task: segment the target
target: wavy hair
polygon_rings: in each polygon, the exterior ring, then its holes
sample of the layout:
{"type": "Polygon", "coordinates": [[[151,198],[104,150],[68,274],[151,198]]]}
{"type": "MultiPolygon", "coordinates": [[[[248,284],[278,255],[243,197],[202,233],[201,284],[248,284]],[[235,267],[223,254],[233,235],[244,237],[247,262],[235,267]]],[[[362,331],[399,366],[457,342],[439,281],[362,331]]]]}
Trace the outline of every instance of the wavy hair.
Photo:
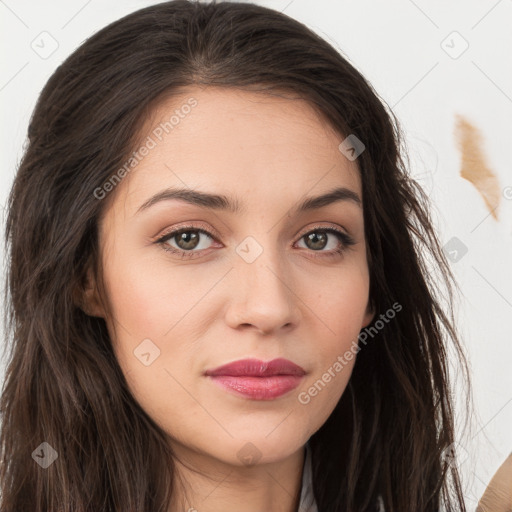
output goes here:
{"type": "Polygon", "coordinates": [[[89,38],[57,68],[40,94],[28,127],[28,140],[8,200],[5,239],[8,257],[4,319],[8,330],[8,364],[0,402],[1,512],[166,512],[176,476],[166,436],[133,398],[115,357],[104,320],[86,315],[77,302],[89,267],[101,283],[97,224],[113,194],[99,201],[94,192],[109,180],[137,148],[141,127],[161,101],[194,85],[244,89],[268,94],[291,93],[310,103],[343,138],[353,133],[366,147],[357,159],[362,185],[370,283],[370,305],[378,315],[397,302],[404,309],[359,352],[349,384],[328,420],[311,438],[314,495],[321,512],[369,511],[380,494],[387,512],[465,511],[460,474],[452,459],[443,455],[454,446],[454,403],[450,388],[448,348],[452,347],[469,384],[469,372],[455,324],[452,301],[456,284],[434,229],[428,197],[411,175],[398,120],[368,82],[340,52],[300,22],[274,10],[253,4],[222,2],[203,3],[175,0],[144,8],[115,21],[89,38]],[[59,456],[46,470],[34,462],[31,454],[44,441],[56,450],[59,456]]]}

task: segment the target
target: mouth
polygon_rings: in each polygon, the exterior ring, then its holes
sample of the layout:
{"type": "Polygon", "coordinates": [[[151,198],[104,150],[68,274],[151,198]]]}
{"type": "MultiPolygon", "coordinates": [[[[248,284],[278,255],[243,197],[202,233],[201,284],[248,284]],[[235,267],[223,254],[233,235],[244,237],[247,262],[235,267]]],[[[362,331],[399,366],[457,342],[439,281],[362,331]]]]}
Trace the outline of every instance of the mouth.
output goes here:
{"type": "Polygon", "coordinates": [[[205,375],[222,388],[239,396],[254,400],[272,400],[284,395],[298,386],[306,373],[304,369],[287,359],[280,358],[267,362],[255,359],[246,359],[237,361],[206,371],[205,375]]]}

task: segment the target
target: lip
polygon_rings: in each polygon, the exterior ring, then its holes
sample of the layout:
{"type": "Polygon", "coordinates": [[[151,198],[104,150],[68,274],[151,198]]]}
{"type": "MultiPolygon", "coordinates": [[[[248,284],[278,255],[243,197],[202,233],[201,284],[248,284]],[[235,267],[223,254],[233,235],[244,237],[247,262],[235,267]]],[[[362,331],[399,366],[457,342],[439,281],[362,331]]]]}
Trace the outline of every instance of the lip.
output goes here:
{"type": "Polygon", "coordinates": [[[226,390],[238,395],[254,400],[272,400],[284,395],[298,386],[306,373],[304,369],[287,359],[279,358],[267,362],[256,359],[246,359],[237,361],[206,371],[205,376],[210,377],[212,381],[226,390]]]}
{"type": "Polygon", "coordinates": [[[266,377],[280,375],[290,375],[301,376],[306,373],[304,369],[291,361],[283,358],[279,358],[267,362],[256,359],[245,359],[232,362],[205,372],[207,376],[231,376],[236,377],[240,376],[249,377],[266,377]]]}

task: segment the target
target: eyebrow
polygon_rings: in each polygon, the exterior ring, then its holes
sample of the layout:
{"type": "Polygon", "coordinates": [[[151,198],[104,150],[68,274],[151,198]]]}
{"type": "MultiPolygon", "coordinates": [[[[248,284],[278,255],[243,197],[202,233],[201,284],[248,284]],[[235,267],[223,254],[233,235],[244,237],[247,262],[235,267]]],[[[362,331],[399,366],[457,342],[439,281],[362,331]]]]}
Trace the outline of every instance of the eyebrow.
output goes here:
{"type": "MultiPolygon", "coordinates": [[[[188,188],[168,188],[156,194],[143,203],[138,209],[136,213],[143,211],[160,202],[171,200],[180,200],[199,207],[216,210],[222,210],[237,214],[241,214],[243,210],[241,203],[236,197],[232,199],[224,195],[212,194],[188,188]]],[[[295,207],[293,211],[294,214],[301,213],[321,208],[340,201],[348,201],[353,203],[360,207],[362,206],[362,202],[356,192],[344,187],[337,187],[324,194],[318,196],[306,198],[295,207]]]]}

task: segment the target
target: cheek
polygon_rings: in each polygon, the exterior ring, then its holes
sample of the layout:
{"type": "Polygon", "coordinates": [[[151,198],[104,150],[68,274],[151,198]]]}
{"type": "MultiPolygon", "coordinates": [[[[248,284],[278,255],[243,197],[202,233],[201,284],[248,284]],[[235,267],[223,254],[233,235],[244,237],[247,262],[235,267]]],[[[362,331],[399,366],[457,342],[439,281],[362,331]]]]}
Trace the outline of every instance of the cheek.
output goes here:
{"type": "Polygon", "coordinates": [[[362,327],[363,320],[365,315],[369,297],[369,276],[367,268],[361,264],[341,267],[338,273],[329,275],[327,279],[317,282],[320,287],[323,283],[323,287],[313,296],[312,307],[314,311],[325,323],[329,333],[338,340],[346,340],[349,335],[356,336],[362,327]]]}
{"type": "Polygon", "coordinates": [[[105,279],[115,318],[131,335],[134,342],[138,339],[149,337],[160,339],[182,318],[186,315],[191,303],[197,302],[201,296],[201,287],[192,285],[196,280],[189,270],[173,269],[165,262],[165,258],[138,258],[135,253],[132,257],[114,260],[105,273],[109,277],[105,279]]]}
{"type": "Polygon", "coordinates": [[[134,395],[144,404],[158,403],[160,399],[171,387],[176,385],[169,372],[181,382],[188,381],[194,363],[190,358],[203,332],[202,327],[205,318],[213,316],[206,305],[210,297],[204,297],[219,279],[219,273],[208,269],[207,264],[199,270],[196,266],[188,265],[175,266],[166,258],[166,254],[161,255],[154,251],[129,248],[122,251],[118,249],[105,264],[105,283],[112,307],[113,318],[108,321],[110,334],[116,356],[134,395]],[[144,366],[144,356],[149,364],[144,366]]]}
{"type": "MultiPolygon", "coordinates": [[[[173,379],[173,375],[181,382],[185,380],[182,375],[177,374],[176,369],[186,368],[189,362],[185,361],[188,350],[183,340],[189,339],[188,332],[183,332],[183,327],[186,323],[188,313],[194,300],[199,300],[201,294],[190,285],[190,277],[178,269],[172,269],[164,258],[148,260],[132,249],[131,256],[119,257],[121,250],[105,266],[105,283],[112,308],[112,318],[107,322],[115,354],[133,397],[152,418],[165,418],[169,412],[169,392],[173,392],[173,402],[181,403],[186,396],[181,397],[179,387],[173,379]]],[[[173,413],[176,423],[180,423],[179,416],[180,406],[173,413]]]]}
{"type": "MultiPolygon", "coordinates": [[[[313,295],[312,308],[313,312],[319,320],[315,325],[322,326],[322,336],[319,336],[319,326],[316,331],[316,339],[322,339],[315,343],[315,353],[318,363],[312,376],[307,385],[311,386],[318,381],[317,389],[322,395],[318,402],[323,401],[327,402],[333,407],[341,395],[348,382],[359,351],[358,346],[358,336],[363,326],[368,301],[369,287],[369,279],[366,267],[354,265],[348,266],[340,269],[336,277],[324,282],[323,291],[313,295]]],[[[311,394],[316,397],[315,390],[311,389],[311,394]]]]}

